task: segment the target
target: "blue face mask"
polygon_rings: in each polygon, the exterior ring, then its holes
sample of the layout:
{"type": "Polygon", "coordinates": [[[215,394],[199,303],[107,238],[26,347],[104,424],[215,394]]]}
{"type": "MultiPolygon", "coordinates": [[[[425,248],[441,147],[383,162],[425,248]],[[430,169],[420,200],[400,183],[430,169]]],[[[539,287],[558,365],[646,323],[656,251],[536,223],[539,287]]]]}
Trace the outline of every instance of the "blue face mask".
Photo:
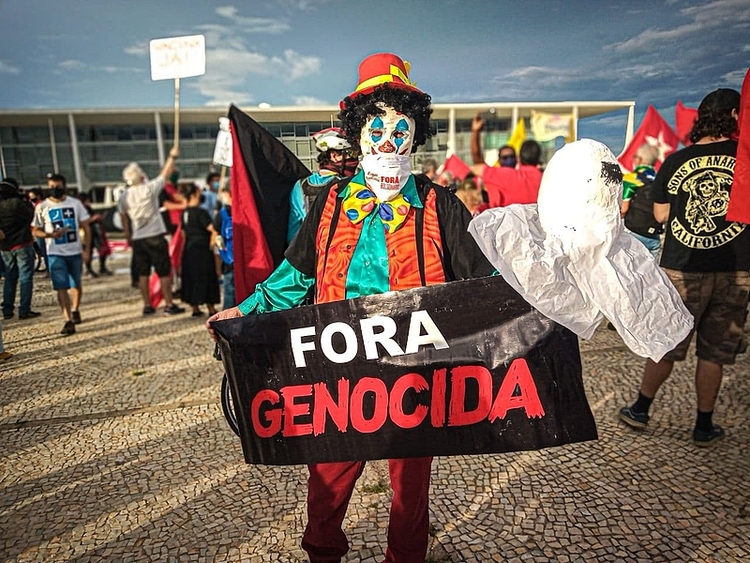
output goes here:
{"type": "Polygon", "coordinates": [[[214,181],[212,184],[212,186],[214,190],[218,190],[220,186],[220,182],[218,181],[214,181]]]}
{"type": "Polygon", "coordinates": [[[512,156],[507,156],[500,158],[500,166],[503,167],[515,167],[517,162],[516,157],[512,156]]]}

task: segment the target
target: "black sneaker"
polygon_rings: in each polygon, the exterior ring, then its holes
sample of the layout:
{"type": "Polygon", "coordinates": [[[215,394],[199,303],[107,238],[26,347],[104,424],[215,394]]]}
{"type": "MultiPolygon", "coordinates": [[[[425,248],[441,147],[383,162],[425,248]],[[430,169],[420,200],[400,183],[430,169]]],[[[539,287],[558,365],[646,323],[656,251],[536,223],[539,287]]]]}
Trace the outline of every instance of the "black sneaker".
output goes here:
{"type": "Polygon", "coordinates": [[[14,315],[12,314],[14,313],[4,313],[3,315],[3,319],[5,320],[12,319],[14,315]]]}
{"type": "Polygon", "coordinates": [[[180,314],[185,312],[185,308],[177,306],[174,303],[168,307],[164,307],[164,314],[167,315],[173,315],[180,314]]]}
{"type": "Polygon", "coordinates": [[[156,310],[153,306],[147,306],[143,308],[142,315],[147,316],[155,314],[156,310]]]}
{"type": "Polygon", "coordinates": [[[30,319],[35,318],[41,316],[41,313],[33,311],[29,311],[29,313],[23,315],[19,315],[19,319],[22,320],[30,319]]]}
{"type": "Polygon", "coordinates": [[[75,325],[72,321],[66,321],[63,328],[60,333],[66,336],[74,334],[76,332],[75,325]]]}
{"type": "Polygon", "coordinates": [[[633,412],[632,407],[622,407],[619,412],[619,419],[631,427],[637,429],[642,430],[647,427],[649,420],[649,415],[646,413],[633,412]]]}
{"type": "Polygon", "coordinates": [[[711,430],[706,430],[694,429],[693,434],[693,440],[695,445],[702,447],[710,446],[725,436],[725,432],[723,428],[717,424],[713,424],[711,430]]]}
{"type": "Polygon", "coordinates": [[[82,321],[79,311],[71,311],[71,315],[72,321],[75,324],[80,324],[82,321]]]}

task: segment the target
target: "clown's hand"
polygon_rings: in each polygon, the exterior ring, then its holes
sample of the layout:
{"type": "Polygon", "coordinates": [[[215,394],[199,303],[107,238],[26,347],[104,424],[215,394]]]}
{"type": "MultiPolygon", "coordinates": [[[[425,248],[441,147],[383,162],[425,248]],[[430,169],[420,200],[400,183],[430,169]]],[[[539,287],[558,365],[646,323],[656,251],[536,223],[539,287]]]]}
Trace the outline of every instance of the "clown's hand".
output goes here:
{"type": "Polygon", "coordinates": [[[220,311],[208,318],[206,322],[206,327],[214,341],[217,341],[217,336],[214,330],[211,325],[212,322],[222,320],[234,318],[238,318],[244,316],[238,307],[233,307],[228,309],[220,311]]]}

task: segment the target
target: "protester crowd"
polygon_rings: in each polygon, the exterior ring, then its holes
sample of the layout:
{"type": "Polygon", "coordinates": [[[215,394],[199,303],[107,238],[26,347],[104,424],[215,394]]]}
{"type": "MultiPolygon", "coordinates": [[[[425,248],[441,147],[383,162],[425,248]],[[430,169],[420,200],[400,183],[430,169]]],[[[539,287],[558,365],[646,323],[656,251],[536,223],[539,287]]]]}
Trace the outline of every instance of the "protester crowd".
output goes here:
{"type": "MultiPolygon", "coordinates": [[[[173,146],[160,172],[150,180],[136,162],[122,170],[127,187],[117,203],[125,239],[132,250],[131,277],[142,298],[141,315],[180,315],[188,304],[194,318],[208,313],[212,321],[299,305],[314,285],[318,302],[420,286],[420,280],[389,279],[387,271],[377,272],[364,260],[388,250],[388,259],[396,259],[379,223],[368,214],[375,202],[384,209],[410,210],[417,200],[434,223],[425,226],[449,232],[450,265],[434,252],[417,245],[408,252],[426,264],[421,285],[493,274],[466,231],[469,221],[489,209],[537,203],[544,171],[541,144],[529,138],[517,149],[509,145],[499,146],[497,163],[485,163],[481,138],[485,123],[479,113],[472,122],[471,164],[460,178],[433,159],[421,160],[421,174],[411,174],[408,159],[397,161],[405,181],[396,188],[369,182],[385,157],[407,156],[429,136],[429,97],[406,81],[382,89],[360,88],[342,102],[343,129],[331,128],[315,134],[319,170],[298,182],[290,193],[287,259],[248,298],[236,299],[233,242],[232,191],[225,176],[210,170],[203,189],[193,182],[179,183],[178,148],[173,146]],[[356,227],[340,219],[336,243],[351,245],[349,279],[334,275],[338,262],[324,275],[317,271],[321,255],[329,256],[317,232],[339,212],[349,218],[356,227]],[[378,105],[384,115],[356,121],[366,104],[378,105]],[[394,147],[384,135],[394,130],[400,132],[394,147]],[[408,104],[391,94],[397,90],[408,93],[408,104]],[[369,229],[367,237],[355,237],[356,229],[369,229]]],[[[685,360],[694,334],[698,360],[695,374],[697,407],[692,441],[700,447],[715,444],[726,432],[712,419],[725,365],[732,365],[746,349],[746,326],[750,288],[750,231],[745,223],[727,218],[732,192],[741,102],[739,91],[719,88],[702,99],[690,137],[690,144],[660,162],[658,150],[650,143],[639,145],[623,178],[621,213],[624,228],[643,244],[667,274],[696,323],[687,338],[659,361],[647,360],[634,403],[619,410],[619,419],[630,428],[643,429],[649,424],[651,404],[677,362],[685,360]]],[[[43,279],[55,290],[61,311],[63,336],[72,335],[85,320],[84,276],[112,275],[105,262],[112,251],[101,215],[92,208],[88,194],[70,195],[64,175],[53,173],[47,177],[47,189],[24,192],[11,177],[0,181],[0,234],[3,319],[24,321],[41,315],[32,308],[34,285],[43,279]],[[37,258],[44,261],[46,273],[35,277],[37,258]],[[98,269],[91,260],[96,252],[98,269]]],[[[309,523],[302,544],[316,561],[336,560],[348,550],[340,527],[351,490],[362,468],[359,464],[311,465],[309,523]]],[[[401,511],[393,515],[388,550],[409,555],[392,561],[418,561],[425,551],[430,457],[390,461],[391,478],[401,511]]],[[[379,212],[386,231],[416,228],[405,217],[379,212]]],[[[0,323],[0,360],[7,361],[13,354],[4,349],[0,323]]]]}

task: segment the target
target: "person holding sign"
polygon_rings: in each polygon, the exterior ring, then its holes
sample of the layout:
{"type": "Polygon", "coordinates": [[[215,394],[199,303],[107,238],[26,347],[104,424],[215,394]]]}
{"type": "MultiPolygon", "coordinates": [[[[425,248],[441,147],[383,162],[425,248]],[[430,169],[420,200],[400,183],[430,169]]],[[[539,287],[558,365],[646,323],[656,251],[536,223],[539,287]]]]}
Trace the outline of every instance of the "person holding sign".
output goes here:
{"type": "Polygon", "coordinates": [[[119,199],[118,206],[126,239],[133,250],[132,259],[132,269],[138,280],[138,285],[143,301],[143,316],[153,315],[156,311],[150,300],[148,278],[153,267],[160,279],[162,296],[165,304],[164,314],[171,315],[182,313],[186,310],[174,304],[171,287],[171,264],[167,241],[165,237],[167,231],[160,212],[159,195],[164,188],[168,177],[172,174],[179,152],[178,147],[173,147],[156,179],[149,180],[139,165],[133,161],[124,168],[123,177],[128,187],[119,199]]]}
{"type": "MultiPolygon", "coordinates": [[[[493,275],[494,271],[467,230],[471,217],[459,198],[411,171],[410,154],[430,137],[430,98],[411,81],[409,64],[394,54],[380,53],[365,58],[360,65],[358,87],[341,102],[339,117],[346,137],[352,146],[360,146],[363,157],[360,170],[353,176],[326,185],[314,201],[281,265],[238,306],[218,313],[208,320],[207,327],[215,338],[210,322],[291,308],[301,303],[313,287],[316,304],[448,282],[453,280],[493,275]]],[[[309,464],[308,499],[308,523],[301,542],[312,563],[339,561],[349,551],[348,541],[341,527],[354,486],[364,467],[364,461],[309,464]]],[[[428,547],[428,496],[432,457],[388,460],[393,493],[385,563],[423,563],[428,547]]]]}

